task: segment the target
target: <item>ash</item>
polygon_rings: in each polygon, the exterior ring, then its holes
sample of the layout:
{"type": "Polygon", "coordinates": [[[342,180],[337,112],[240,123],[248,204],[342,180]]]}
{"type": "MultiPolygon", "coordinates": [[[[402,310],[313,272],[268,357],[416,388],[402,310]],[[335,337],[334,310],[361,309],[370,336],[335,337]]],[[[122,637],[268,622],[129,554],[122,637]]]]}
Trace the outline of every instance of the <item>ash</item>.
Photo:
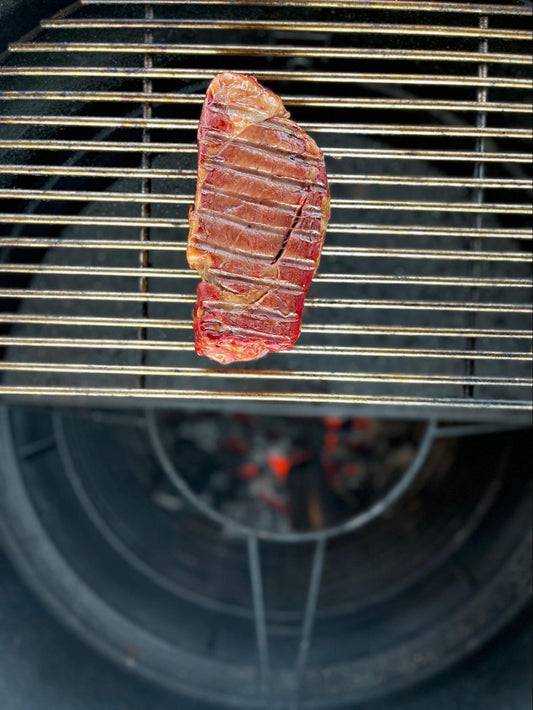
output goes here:
{"type": "Polygon", "coordinates": [[[192,489],[206,504],[230,519],[253,528],[275,532],[316,530],[340,523],[372,504],[387,493],[413,460],[424,425],[415,422],[354,418],[327,417],[301,418],[199,412],[195,413],[169,415],[164,423],[165,437],[181,474],[192,489]]]}

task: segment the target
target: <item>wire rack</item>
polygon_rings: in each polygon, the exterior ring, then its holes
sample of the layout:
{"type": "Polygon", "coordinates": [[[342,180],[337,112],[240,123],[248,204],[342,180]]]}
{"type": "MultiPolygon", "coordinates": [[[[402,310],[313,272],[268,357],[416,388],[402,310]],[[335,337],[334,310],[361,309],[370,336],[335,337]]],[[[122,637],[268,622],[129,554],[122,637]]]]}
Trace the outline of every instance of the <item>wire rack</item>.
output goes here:
{"type": "Polygon", "coordinates": [[[419,416],[426,411],[444,417],[526,416],[531,408],[531,55],[529,51],[531,7],[526,4],[314,1],[265,2],[80,0],[10,46],[0,65],[0,225],[0,395],[85,400],[89,397],[150,402],[259,403],[261,407],[300,404],[338,408],[361,406],[419,416]],[[239,367],[214,367],[194,354],[191,313],[198,278],[186,265],[187,214],[195,189],[196,127],[205,88],[215,73],[225,70],[249,72],[279,93],[295,119],[314,136],[325,154],[332,194],[332,215],[320,268],[306,302],[302,335],[294,349],[239,367]]]}

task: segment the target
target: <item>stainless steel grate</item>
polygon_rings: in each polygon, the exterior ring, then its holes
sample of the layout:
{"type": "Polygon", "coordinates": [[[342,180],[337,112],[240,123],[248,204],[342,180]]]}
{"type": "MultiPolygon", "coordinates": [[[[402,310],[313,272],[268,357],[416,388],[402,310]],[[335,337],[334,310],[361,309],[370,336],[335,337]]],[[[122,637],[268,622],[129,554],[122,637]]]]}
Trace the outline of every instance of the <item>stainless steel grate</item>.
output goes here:
{"type": "Polygon", "coordinates": [[[0,169],[0,394],[82,399],[88,396],[159,400],[320,404],[335,407],[363,405],[409,413],[434,412],[444,417],[525,416],[531,408],[531,77],[530,32],[523,29],[532,12],[527,4],[315,1],[269,2],[192,2],[80,0],[10,47],[1,64],[0,169]],[[214,368],[193,353],[191,315],[197,277],[185,264],[186,217],[195,186],[195,130],[205,87],[216,72],[229,69],[251,73],[280,93],[294,116],[324,147],[332,189],[332,217],[320,270],[305,309],[303,335],[295,348],[244,367],[214,368]]]}

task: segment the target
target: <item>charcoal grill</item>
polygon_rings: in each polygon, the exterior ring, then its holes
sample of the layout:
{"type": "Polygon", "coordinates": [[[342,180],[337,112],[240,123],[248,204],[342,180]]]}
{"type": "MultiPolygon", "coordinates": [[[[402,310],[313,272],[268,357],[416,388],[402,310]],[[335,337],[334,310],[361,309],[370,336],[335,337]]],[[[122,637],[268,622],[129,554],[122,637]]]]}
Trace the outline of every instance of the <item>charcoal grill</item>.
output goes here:
{"type": "MultiPolygon", "coordinates": [[[[0,531],[17,566],[48,605],[76,631],[118,662],[178,691],[247,710],[352,707],[354,702],[418,681],[475,648],[523,605],[531,590],[531,543],[527,453],[531,407],[531,105],[530,4],[351,0],[184,0],[80,0],[42,23],[0,57],[0,224],[0,397],[0,531]],[[302,335],[293,350],[239,366],[215,367],[194,354],[191,315],[198,276],[187,268],[185,246],[196,175],[196,128],[205,89],[215,73],[228,69],[250,73],[280,94],[295,120],[312,134],[325,153],[332,195],[332,215],[321,264],[306,303],[302,335]],[[348,433],[349,426],[383,426],[392,451],[400,417],[411,446],[381,492],[337,517],[296,530],[271,528],[261,517],[242,519],[213,504],[221,485],[217,459],[205,489],[189,477],[181,453],[184,422],[216,440],[235,417],[257,416],[246,430],[287,429],[308,421],[309,439],[348,433]]],[[[309,468],[296,496],[309,501],[315,474],[309,468]]],[[[196,451],[198,472],[217,446],[196,451]]]]}

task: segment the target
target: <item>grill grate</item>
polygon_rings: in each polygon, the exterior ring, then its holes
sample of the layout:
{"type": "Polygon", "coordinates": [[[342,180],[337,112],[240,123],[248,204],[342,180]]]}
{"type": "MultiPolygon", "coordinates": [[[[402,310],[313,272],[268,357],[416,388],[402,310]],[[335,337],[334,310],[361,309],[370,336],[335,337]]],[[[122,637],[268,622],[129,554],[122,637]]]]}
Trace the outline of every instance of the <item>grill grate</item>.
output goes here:
{"type": "Polygon", "coordinates": [[[532,14],[528,4],[381,2],[171,2],[135,0],[80,0],[10,47],[0,66],[2,109],[0,120],[0,395],[59,396],[82,402],[87,396],[159,400],[312,404],[333,408],[370,406],[414,416],[430,411],[444,417],[524,416],[531,408],[531,228],[531,60],[523,18],[532,14]],[[198,277],[185,265],[186,212],[193,199],[195,180],[195,132],[204,90],[214,73],[230,69],[252,73],[279,93],[295,118],[324,148],[332,191],[332,216],[320,269],[307,302],[301,339],[293,350],[241,367],[216,368],[194,355],[190,314],[198,277]]]}

